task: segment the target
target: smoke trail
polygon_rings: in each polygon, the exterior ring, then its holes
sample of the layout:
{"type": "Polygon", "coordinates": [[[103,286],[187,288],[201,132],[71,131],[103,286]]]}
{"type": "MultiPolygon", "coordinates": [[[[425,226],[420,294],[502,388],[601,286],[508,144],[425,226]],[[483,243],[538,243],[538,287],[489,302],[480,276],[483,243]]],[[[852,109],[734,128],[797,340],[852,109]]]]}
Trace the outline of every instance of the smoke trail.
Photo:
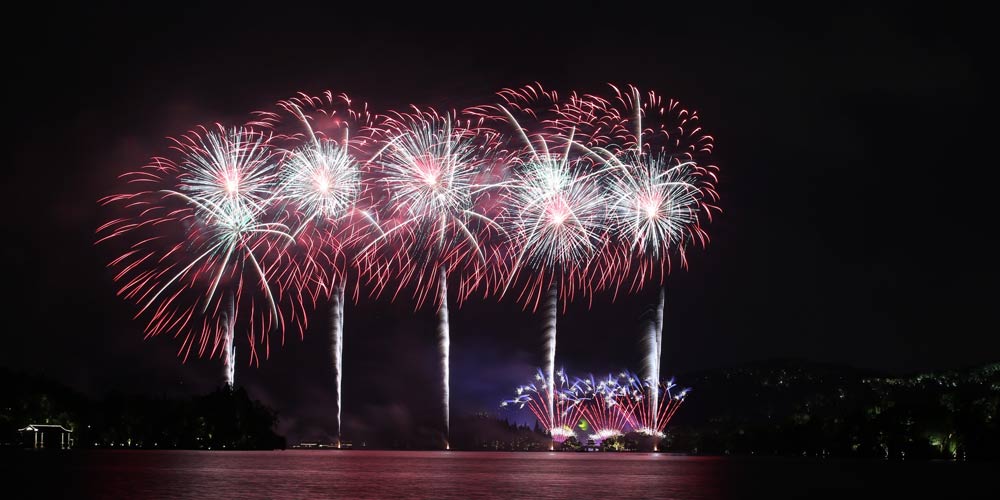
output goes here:
{"type": "Polygon", "coordinates": [[[554,426],[555,421],[554,408],[555,376],[555,363],[557,324],[558,306],[558,285],[554,284],[550,287],[547,307],[547,316],[545,319],[545,335],[547,352],[546,359],[546,374],[548,417],[547,427],[550,431],[554,426]]]}
{"type": "Polygon", "coordinates": [[[340,281],[336,286],[332,299],[331,309],[332,337],[332,349],[336,389],[337,405],[336,427],[337,445],[339,449],[341,442],[342,389],[342,369],[343,335],[344,303],[345,285],[344,281],[340,281]]]}
{"type": "Polygon", "coordinates": [[[649,356],[654,365],[650,371],[651,381],[651,401],[652,429],[658,429],[659,397],[659,385],[661,378],[662,339],[665,299],[665,286],[660,289],[658,306],[656,312],[655,320],[653,326],[654,331],[651,345],[652,351],[649,356]]]}
{"type": "Polygon", "coordinates": [[[449,318],[447,300],[447,276],[446,269],[442,266],[439,270],[440,275],[439,278],[440,285],[439,292],[439,311],[438,309],[439,323],[438,331],[439,337],[439,346],[441,354],[441,359],[443,394],[443,404],[445,429],[446,449],[450,449],[450,445],[447,440],[450,433],[450,397],[449,374],[449,357],[450,343],[449,318]]]}
{"type": "Polygon", "coordinates": [[[224,373],[226,385],[231,389],[234,387],[235,379],[235,358],[236,354],[235,347],[235,300],[231,291],[227,296],[227,312],[225,318],[227,325],[224,356],[224,373]]]}
{"type": "MultiPolygon", "coordinates": [[[[659,357],[658,323],[654,317],[646,322],[646,334],[644,342],[646,348],[645,365],[645,381],[649,389],[649,396],[647,399],[654,421],[658,405],[659,357]]],[[[654,429],[656,428],[652,421],[644,423],[654,429]]]]}
{"type": "Polygon", "coordinates": [[[662,339],[664,319],[665,293],[665,285],[660,289],[658,309],[656,315],[656,329],[657,333],[656,342],[657,369],[658,375],[660,370],[662,353],[662,339]]]}

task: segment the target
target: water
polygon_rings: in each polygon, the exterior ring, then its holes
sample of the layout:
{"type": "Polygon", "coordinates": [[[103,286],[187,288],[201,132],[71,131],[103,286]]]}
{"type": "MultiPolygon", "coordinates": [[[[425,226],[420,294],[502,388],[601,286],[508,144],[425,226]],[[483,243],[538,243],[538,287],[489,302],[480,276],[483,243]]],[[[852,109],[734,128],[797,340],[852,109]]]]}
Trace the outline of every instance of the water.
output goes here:
{"type": "Polygon", "coordinates": [[[3,454],[4,490],[20,492],[3,498],[127,498],[198,499],[261,498],[276,499],[329,498],[372,499],[390,498],[493,499],[521,498],[540,499],[573,498],[623,499],[644,498],[702,500],[807,498],[811,499],[906,498],[988,498],[996,463],[692,457],[661,454],[352,451],[297,450],[264,452],[190,451],[75,451],[67,452],[20,452],[3,454]]]}

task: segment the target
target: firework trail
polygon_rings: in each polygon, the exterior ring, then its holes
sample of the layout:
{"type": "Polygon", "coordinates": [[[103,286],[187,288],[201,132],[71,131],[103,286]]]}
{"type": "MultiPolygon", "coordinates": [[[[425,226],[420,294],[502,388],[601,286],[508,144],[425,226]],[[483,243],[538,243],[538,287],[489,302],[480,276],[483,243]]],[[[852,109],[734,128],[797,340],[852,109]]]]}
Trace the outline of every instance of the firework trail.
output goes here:
{"type": "Polygon", "coordinates": [[[501,407],[516,406],[520,409],[527,407],[535,417],[545,428],[555,442],[560,442],[571,436],[575,436],[574,429],[579,422],[582,415],[582,406],[575,404],[569,394],[570,388],[568,382],[568,378],[564,370],[560,369],[553,380],[539,368],[535,378],[535,383],[519,386],[515,391],[515,398],[501,402],[501,407]],[[556,396],[554,400],[549,398],[552,394],[556,396]]]}
{"type": "Polygon", "coordinates": [[[445,445],[446,449],[450,449],[450,445],[448,441],[450,426],[450,345],[449,318],[447,300],[447,278],[445,269],[441,266],[439,305],[438,313],[439,319],[438,334],[441,359],[443,398],[442,402],[444,415],[445,431],[446,442],[445,445]]]}
{"type": "Polygon", "coordinates": [[[104,198],[101,203],[118,207],[123,215],[97,228],[98,242],[125,244],[124,252],[109,264],[120,287],[117,294],[138,305],[137,317],[147,317],[146,338],[166,334],[182,338],[178,354],[185,360],[191,354],[225,357],[233,342],[226,340],[235,329],[244,329],[248,335],[250,363],[258,362],[258,345],[263,345],[267,357],[270,347],[269,332],[276,327],[284,338],[286,324],[298,324],[298,309],[292,298],[281,296],[279,271],[286,256],[282,249],[291,238],[286,225],[269,217],[266,206],[274,180],[275,155],[270,136],[246,127],[227,129],[221,126],[202,128],[174,140],[175,159],[155,158],[148,166],[124,176],[131,191],[104,198]],[[227,294],[232,294],[232,314],[227,312],[227,294]],[[279,305],[279,301],[289,306],[289,315],[279,305]]]}
{"type": "Polygon", "coordinates": [[[546,422],[547,428],[552,429],[556,427],[555,412],[555,399],[556,395],[555,372],[556,342],[558,309],[558,289],[552,286],[548,297],[545,322],[546,355],[546,375],[548,418],[546,422]]]}
{"type": "MultiPolygon", "coordinates": [[[[646,341],[648,350],[645,362],[646,368],[646,375],[645,379],[648,383],[655,384],[660,380],[662,348],[662,337],[663,319],[665,300],[665,289],[661,287],[659,295],[659,300],[653,320],[649,321],[647,325],[648,332],[646,341]]],[[[651,408],[659,408],[659,391],[650,391],[649,403],[651,408]]],[[[657,413],[653,412],[652,428],[657,428],[657,413]]]]}
{"type": "Polygon", "coordinates": [[[331,317],[332,328],[334,374],[337,393],[337,447],[340,447],[341,440],[342,392],[343,344],[343,332],[345,289],[345,282],[339,281],[332,296],[331,317]]]}
{"type": "Polygon", "coordinates": [[[235,365],[236,359],[235,336],[235,308],[234,299],[231,292],[227,294],[227,308],[225,320],[226,322],[226,332],[224,360],[225,381],[226,385],[229,389],[233,389],[235,385],[235,365]]]}

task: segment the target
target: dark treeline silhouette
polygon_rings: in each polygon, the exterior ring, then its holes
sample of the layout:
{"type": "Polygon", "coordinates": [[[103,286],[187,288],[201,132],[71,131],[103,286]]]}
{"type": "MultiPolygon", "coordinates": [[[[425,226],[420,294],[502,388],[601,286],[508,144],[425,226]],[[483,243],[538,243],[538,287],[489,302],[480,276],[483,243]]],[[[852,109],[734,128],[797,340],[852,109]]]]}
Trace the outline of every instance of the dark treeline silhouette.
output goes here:
{"type": "Polygon", "coordinates": [[[997,458],[1000,453],[1000,363],[964,369],[897,377],[881,376],[842,366],[790,361],[773,361],[682,376],[677,382],[694,388],[672,422],[659,448],[666,450],[692,453],[904,458],[997,458]]]}
{"type": "Polygon", "coordinates": [[[507,419],[495,417],[483,412],[452,419],[450,442],[452,449],[461,450],[533,451],[548,451],[551,441],[546,432],[539,427],[537,421],[534,427],[510,423],[507,419]]]}
{"type": "Polygon", "coordinates": [[[285,439],[274,432],[278,414],[257,401],[251,400],[244,389],[223,387],[209,394],[183,399],[112,393],[99,400],[91,400],[62,385],[40,377],[0,369],[0,446],[22,446],[23,439],[17,430],[29,424],[58,424],[73,429],[74,448],[217,449],[273,449],[285,447],[285,439]]]}
{"type": "MultiPolygon", "coordinates": [[[[597,448],[607,451],[653,450],[698,454],[777,455],[850,457],[975,459],[1000,458],[1000,363],[965,369],[898,377],[891,377],[842,366],[792,361],[772,361],[679,376],[678,384],[694,388],[657,444],[652,437],[631,433],[599,443],[597,448]]],[[[53,381],[0,369],[0,446],[20,446],[23,440],[16,430],[28,424],[58,424],[73,428],[76,448],[284,449],[286,439],[275,434],[276,412],[249,398],[245,390],[222,388],[212,393],[187,399],[113,394],[93,401],[53,381]]],[[[552,441],[540,427],[513,424],[502,414],[483,413],[453,417],[449,442],[453,450],[547,451],[552,441]]],[[[355,436],[354,448],[440,449],[444,441],[430,429],[422,433],[355,436]]],[[[568,452],[588,447],[588,437],[581,431],[579,436],[555,447],[568,452]]]]}

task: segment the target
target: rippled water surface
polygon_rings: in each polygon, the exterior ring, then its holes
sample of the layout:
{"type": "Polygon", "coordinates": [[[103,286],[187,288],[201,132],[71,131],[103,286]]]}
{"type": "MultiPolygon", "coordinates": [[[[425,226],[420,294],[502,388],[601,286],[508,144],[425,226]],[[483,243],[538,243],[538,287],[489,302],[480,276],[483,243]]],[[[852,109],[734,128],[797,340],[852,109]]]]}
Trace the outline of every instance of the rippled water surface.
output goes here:
{"type": "Polygon", "coordinates": [[[664,499],[811,498],[907,498],[991,498],[997,463],[993,463],[695,457],[660,454],[341,451],[206,452],[202,451],[76,451],[68,452],[19,452],[5,455],[4,484],[26,486],[19,498],[179,498],[188,499],[264,498],[277,499],[326,498],[374,499],[387,498],[510,499],[598,498],[603,499],[658,498],[664,499]]]}

